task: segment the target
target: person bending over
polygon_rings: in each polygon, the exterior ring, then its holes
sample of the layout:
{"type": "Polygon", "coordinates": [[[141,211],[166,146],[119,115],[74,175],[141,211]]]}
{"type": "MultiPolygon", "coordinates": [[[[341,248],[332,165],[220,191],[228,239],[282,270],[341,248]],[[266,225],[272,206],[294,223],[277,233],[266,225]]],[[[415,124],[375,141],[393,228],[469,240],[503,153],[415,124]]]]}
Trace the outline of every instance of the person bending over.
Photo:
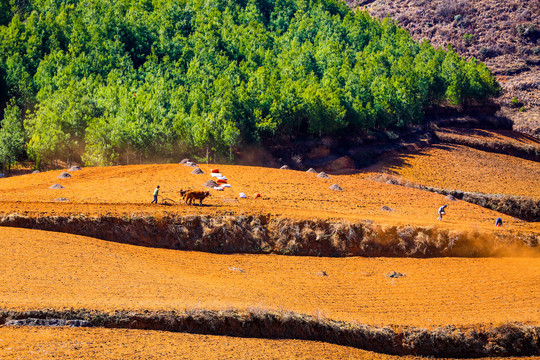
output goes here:
{"type": "Polygon", "coordinates": [[[445,216],[446,212],[445,214],[445,209],[447,206],[446,204],[442,206],[438,209],[438,214],[439,216],[437,220],[440,221],[442,220],[444,214],[445,216]]]}

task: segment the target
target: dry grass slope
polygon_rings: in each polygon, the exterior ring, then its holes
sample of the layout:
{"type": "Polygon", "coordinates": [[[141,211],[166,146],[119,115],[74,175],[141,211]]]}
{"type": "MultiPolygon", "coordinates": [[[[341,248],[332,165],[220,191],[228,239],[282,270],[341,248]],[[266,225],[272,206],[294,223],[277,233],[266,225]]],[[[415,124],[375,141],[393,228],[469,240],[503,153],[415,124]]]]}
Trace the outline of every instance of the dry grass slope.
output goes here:
{"type": "Polygon", "coordinates": [[[509,107],[513,107],[511,100],[515,97],[529,107],[540,107],[540,79],[540,21],[537,15],[540,11],[540,1],[536,0],[523,1],[517,0],[478,0],[474,1],[454,0],[406,0],[392,1],[378,0],[356,1],[348,1],[351,7],[367,4],[371,13],[381,18],[389,16],[410,32],[416,40],[428,39],[436,46],[445,47],[450,43],[459,53],[469,57],[475,57],[485,62],[497,76],[505,91],[500,102],[509,107]]]}

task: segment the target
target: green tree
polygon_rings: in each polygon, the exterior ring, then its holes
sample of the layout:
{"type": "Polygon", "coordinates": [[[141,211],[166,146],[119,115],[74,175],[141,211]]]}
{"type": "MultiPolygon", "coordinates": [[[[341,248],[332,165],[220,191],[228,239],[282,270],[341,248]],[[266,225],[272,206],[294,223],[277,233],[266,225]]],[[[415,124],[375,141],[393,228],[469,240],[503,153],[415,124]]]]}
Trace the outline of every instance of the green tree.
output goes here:
{"type": "Polygon", "coordinates": [[[4,111],[4,116],[1,124],[0,133],[0,161],[2,165],[3,172],[5,173],[6,169],[11,167],[11,165],[25,156],[25,141],[20,108],[16,105],[14,100],[12,99],[4,111]]]}

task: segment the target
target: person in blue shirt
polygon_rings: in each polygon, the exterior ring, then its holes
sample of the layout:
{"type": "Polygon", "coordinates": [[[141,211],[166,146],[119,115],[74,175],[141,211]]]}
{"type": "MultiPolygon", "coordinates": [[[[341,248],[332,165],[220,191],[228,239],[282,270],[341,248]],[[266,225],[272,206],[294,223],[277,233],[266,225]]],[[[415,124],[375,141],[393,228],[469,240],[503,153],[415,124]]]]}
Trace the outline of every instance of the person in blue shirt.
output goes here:
{"type": "Polygon", "coordinates": [[[496,220],[496,227],[501,227],[502,225],[502,220],[499,216],[496,220]]]}
{"type": "Polygon", "coordinates": [[[445,213],[445,209],[447,206],[446,204],[442,206],[438,209],[438,214],[439,216],[437,220],[440,221],[442,220],[443,215],[447,214],[445,213]]]}

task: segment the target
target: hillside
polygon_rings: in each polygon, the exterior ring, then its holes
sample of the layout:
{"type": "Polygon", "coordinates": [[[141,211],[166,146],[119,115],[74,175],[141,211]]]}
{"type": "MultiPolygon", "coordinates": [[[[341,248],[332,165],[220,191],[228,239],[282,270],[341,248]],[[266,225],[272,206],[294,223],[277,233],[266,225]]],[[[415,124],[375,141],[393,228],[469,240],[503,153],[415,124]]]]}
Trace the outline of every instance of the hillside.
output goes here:
{"type": "MultiPolygon", "coordinates": [[[[383,156],[374,167],[351,174],[318,177],[317,173],[249,166],[200,164],[198,169],[187,164],[141,165],[73,168],[64,175],[60,170],[0,178],[0,251],[5,255],[0,261],[3,285],[0,291],[0,341],[0,358],[31,357],[87,358],[107,353],[107,357],[132,358],[134,348],[139,356],[202,357],[209,348],[218,359],[240,353],[250,359],[280,357],[277,352],[299,358],[320,357],[321,352],[333,351],[325,357],[394,360],[393,353],[417,360],[413,354],[438,359],[461,357],[529,356],[538,354],[540,261],[539,250],[540,222],[527,221],[455,198],[407,186],[411,184],[467,191],[486,197],[494,192],[538,204],[538,161],[526,159],[535,156],[538,140],[508,131],[436,127],[432,143],[410,144],[383,156]],[[181,203],[180,190],[187,188],[212,192],[201,207],[181,203]],[[215,168],[227,177],[230,187],[220,191],[203,186],[215,168]],[[161,185],[160,204],[150,204],[154,187],[161,185]],[[436,221],[437,209],[443,204],[449,205],[442,221],[436,221]],[[64,324],[96,327],[83,329],[43,327],[64,324]],[[493,226],[496,217],[504,219],[502,228],[493,226]],[[119,348],[113,341],[137,345],[119,348]],[[174,348],[160,345],[181,340],[174,348]],[[343,190],[329,189],[335,183],[343,190]],[[26,340],[13,342],[18,335],[26,340]],[[36,328],[22,325],[41,324],[36,328]]],[[[537,217],[538,208],[529,207],[537,217]]]]}
{"type": "Polygon", "coordinates": [[[93,166],[175,161],[185,156],[233,162],[234,149],[289,139],[304,139],[380,130],[400,129],[424,122],[425,107],[443,102],[457,105],[472,101],[483,102],[498,93],[498,84],[484,64],[466,60],[451,50],[435,50],[431,45],[415,42],[407,32],[393,23],[378,21],[365,12],[353,12],[339,0],[234,1],[218,0],[211,7],[203,0],[124,1],[111,3],[104,0],[46,1],[30,0],[0,10],[0,113],[3,119],[0,134],[0,163],[6,168],[19,159],[31,158],[38,168],[52,167],[57,160],[82,162],[93,166]]]}
{"type": "Polygon", "coordinates": [[[432,44],[439,47],[453,46],[458,53],[466,57],[475,57],[485,62],[505,90],[498,100],[503,107],[504,114],[515,120],[515,129],[540,136],[540,16],[540,1],[536,0],[521,1],[491,0],[464,1],[452,0],[400,0],[396,1],[374,0],[348,1],[349,6],[354,8],[367,6],[370,13],[381,19],[388,15],[411,33],[415,40],[429,39],[432,44]]]}

